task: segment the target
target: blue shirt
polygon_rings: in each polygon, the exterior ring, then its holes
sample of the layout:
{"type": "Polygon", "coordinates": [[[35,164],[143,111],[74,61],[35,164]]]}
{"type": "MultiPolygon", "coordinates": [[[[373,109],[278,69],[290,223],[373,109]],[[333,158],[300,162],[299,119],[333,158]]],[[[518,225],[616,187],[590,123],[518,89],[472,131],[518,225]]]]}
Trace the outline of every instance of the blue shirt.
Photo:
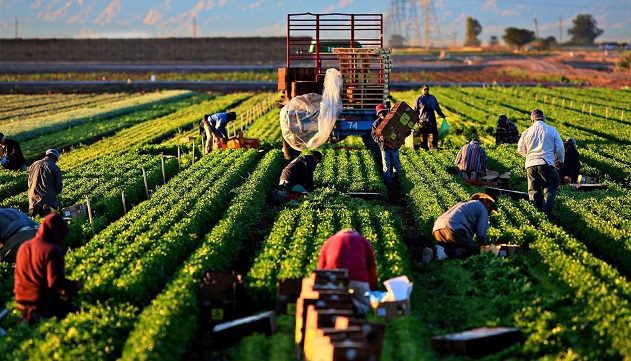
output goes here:
{"type": "Polygon", "coordinates": [[[228,138],[228,133],[226,127],[228,123],[228,112],[222,112],[216,113],[211,115],[208,120],[211,128],[216,135],[221,138],[226,139],[228,138]]]}
{"type": "Polygon", "coordinates": [[[484,204],[476,199],[472,201],[462,202],[458,203],[440,216],[435,222],[432,232],[445,228],[453,230],[464,230],[471,240],[474,234],[480,242],[485,242],[487,238],[487,232],[489,227],[488,218],[488,211],[484,204]]]}

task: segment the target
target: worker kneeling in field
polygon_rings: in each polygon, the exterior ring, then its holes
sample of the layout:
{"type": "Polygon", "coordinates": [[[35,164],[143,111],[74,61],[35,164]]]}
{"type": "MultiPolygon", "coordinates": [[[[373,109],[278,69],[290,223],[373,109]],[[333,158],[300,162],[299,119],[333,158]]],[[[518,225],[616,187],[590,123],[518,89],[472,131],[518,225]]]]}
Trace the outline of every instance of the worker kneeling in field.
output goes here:
{"type": "Polygon", "coordinates": [[[25,242],[33,238],[38,230],[38,224],[29,217],[17,209],[9,208],[0,208],[0,261],[14,263],[16,259],[17,249],[25,242]]]}
{"type": "Polygon", "coordinates": [[[470,142],[462,147],[457,155],[454,163],[460,175],[466,180],[475,180],[482,174],[486,173],[486,155],[485,151],[477,138],[473,138],[470,142]]]}
{"type": "MultiPolygon", "coordinates": [[[[236,112],[220,112],[211,115],[207,114],[203,116],[201,124],[207,138],[205,146],[204,154],[208,154],[213,149],[220,149],[222,142],[226,143],[228,140],[227,124],[232,121],[236,120],[236,112]]],[[[202,133],[202,129],[200,129],[200,133],[202,133]]]]}
{"type": "Polygon", "coordinates": [[[306,193],[312,191],[314,187],[313,179],[316,166],[322,161],[322,153],[316,150],[312,150],[310,155],[301,155],[290,162],[282,171],[279,183],[287,192],[291,192],[306,193]]]}
{"type": "Polygon", "coordinates": [[[44,218],[34,238],[22,244],[17,251],[14,286],[13,290],[18,307],[22,313],[25,323],[27,320],[31,324],[38,322],[41,317],[46,318],[54,317],[63,318],[69,313],[76,310],[69,300],[64,298],[83,288],[83,282],[70,280],[65,277],[64,255],[61,247],[63,239],[68,235],[69,229],[65,220],[59,214],[50,214],[44,218]]]}
{"type": "Polygon", "coordinates": [[[497,206],[495,200],[490,196],[484,193],[474,193],[469,201],[463,202],[459,202],[444,213],[435,221],[433,229],[433,234],[439,246],[444,247],[447,256],[453,258],[465,258],[471,255],[480,253],[478,244],[473,239],[474,234],[481,245],[487,243],[487,233],[489,226],[488,218],[491,212],[497,212],[497,206]]]}
{"type": "Polygon", "coordinates": [[[375,257],[371,243],[363,236],[358,232],[352,229],[343,229],[326,240],[321,249],[318,261],[318,269],[347,269],[349,277],[349,289],[352,290],[351,298],[358,316],[365,316],[370,312],[371,307],[367,293],[372,290],[376,290],[377,284],[377,277],[375,257]]]}

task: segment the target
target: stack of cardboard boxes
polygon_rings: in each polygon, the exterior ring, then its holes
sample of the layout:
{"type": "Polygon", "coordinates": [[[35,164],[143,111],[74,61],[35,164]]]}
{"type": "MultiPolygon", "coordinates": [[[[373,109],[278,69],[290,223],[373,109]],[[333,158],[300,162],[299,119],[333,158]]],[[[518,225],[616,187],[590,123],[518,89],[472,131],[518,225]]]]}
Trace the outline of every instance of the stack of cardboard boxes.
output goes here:
{"type": "Polygon", "coordinates": [[[313,93],[322,94],[323,86],[323,77],[319,76],[317,67],[296,67],[286,68],[278,68],[278,89],[281,98],[284,102],[288,102],[290,99],[303,94],[313,93]]]}
{"type": "Polygon", "coordinates": [[[353,305],[349,291],[348,271],[344,269],[336,270],[317,270],[308,278],[303,279],[302,289],[296,304],[295,344],[297,357],[312,360],[324,361],[347,360],[347,355],[364,355],[364,357],[354,359],[378,360],[380,356],[384,330],[383,326],[353,319],[353,305]]]}

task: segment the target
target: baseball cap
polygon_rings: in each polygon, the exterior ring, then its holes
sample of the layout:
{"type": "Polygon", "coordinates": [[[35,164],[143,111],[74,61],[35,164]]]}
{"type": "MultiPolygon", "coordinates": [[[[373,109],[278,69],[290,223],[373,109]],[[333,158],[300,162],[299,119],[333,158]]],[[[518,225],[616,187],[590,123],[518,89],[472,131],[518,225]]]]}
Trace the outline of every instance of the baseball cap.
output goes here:
{"type": "Polygon", "coordinates": [[[429,85],[424,85],[422,89],[424,90],[425,89],[429,89],[430,88],[429,85]]]}
{"type": "Polygon", "coordinates": [[[55,149],[48,149],[45,154],[47,156],[51,156],[55,157],[55,160],[59,160],[60,156],[59,152],[55,149]]]}
{"type": "Polygon", "coordinates": [[[504,122],[508,121],[508,117],[504,114],[501,114],[498,119],[498,121],[503,122],[504,122]]]}

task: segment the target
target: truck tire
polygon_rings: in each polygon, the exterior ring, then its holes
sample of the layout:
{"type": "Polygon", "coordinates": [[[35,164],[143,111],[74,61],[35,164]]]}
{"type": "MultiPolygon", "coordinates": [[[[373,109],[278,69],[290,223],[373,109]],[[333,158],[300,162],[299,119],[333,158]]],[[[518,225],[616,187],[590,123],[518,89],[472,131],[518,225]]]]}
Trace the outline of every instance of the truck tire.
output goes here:
{"type": "Polygon", "coordinates": [[[284,138],[282,140],[282,149],[284,156],[285,160],[290,161],[294,159],[299,156],[301,152],[294,149],[286,142],[284,138]]]}

